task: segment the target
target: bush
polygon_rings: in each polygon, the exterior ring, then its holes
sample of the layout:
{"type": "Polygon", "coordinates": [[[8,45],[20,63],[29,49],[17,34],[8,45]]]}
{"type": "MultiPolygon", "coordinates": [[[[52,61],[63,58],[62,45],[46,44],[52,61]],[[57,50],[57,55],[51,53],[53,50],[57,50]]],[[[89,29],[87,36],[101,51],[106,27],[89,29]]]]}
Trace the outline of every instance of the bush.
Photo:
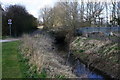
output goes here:
{"type": "Polygon", "coordinates": [[[8,19],[12,19],[12,25],[10,26],[12,26],[11,30],[12,36],[19,36],[24,33],[28,33],[36,29],[37,29],[37,19],[35,17],[28,13],[26,9],[24,9],[26,8],[20,5],[11,5],[5,9],[3,16],[3,27],[2,31],[3,35],[8,35],[9,34],[8,19]]]}

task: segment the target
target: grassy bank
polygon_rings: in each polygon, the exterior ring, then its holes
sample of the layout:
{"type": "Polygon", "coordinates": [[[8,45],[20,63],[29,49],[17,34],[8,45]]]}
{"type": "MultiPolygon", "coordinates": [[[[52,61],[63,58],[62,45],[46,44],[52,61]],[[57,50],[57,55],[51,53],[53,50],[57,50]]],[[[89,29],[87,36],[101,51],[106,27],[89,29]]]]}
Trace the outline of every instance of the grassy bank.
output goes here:
{"type": "Polygon", "coordinates": [[[41,72],[40,77],[42,76],[46,78],[62,78],[66,77],[68,78],[72,78],[77,77],[72,73],[71,68],[72,67],[64,65],[63,63],[65,63],[64,59],[57,54],[60,54],[56,51],[56,47],[53,45],[54,39],[53,39],[46,33],[47,34],[42,35],[44,34],[34,35],[35,36],[24,35],[22,39],[21,38],[22,42],[21,47],[22,54],[23,54],[25,58],[29,59],[28,63],[30,64],[28,65],[32,65],[36,66],[38,74],[39,72],[40,74],[41,72]]]}
{"type": "MultiPolygon", "coordinates": [[[[2,48],[3,46],[2,51],[3,51],[2,54],[2,78],[63,78],[65,77],[64,74],[69,75],[69,74],[73,75],[74,74],[69,73],[70,71],[68,73],[67,67],[68,69],[68,66],[64,66],[59,63],[55,61],[57,57],[53,57],[54,55],[51,51],[51,54],[49,50],[49,52],[45,49],[44,48],[44,44],[45,46],[46,42],[51,42],[49,41],[44,41],[47,39],[43,39],[47,37],[39,36],[43,38],[31,38],[29,37],[30,38],[25,37],[22,41],[8,42],[3,43],[2,48]],[[40,43],[39,41],[43,42],[45,43],[40,43]],[[44,53],[41,52],[44,51],[46,52],[44,53]],[[44,54],[44,56],[41,56],[41,53],[42,55],[44,54]],[[37,49],[37,52],[34,50],[37,49]],[[60,70],[58,69],[60,66],[60,70]],[[56,69],[53,71],[51,70],[56,69]],[[50,70],[48,69],[49,67],[50,69],[50,70]],[[39,39],[41,40],[36,40],[39,39]],[[38,52],[39,54],[36,53],[38,52]],[[50,60],[52,59],[53,61],[50,60]],[[45,62],[46,60],[46,64],[45,62]],[[65,71],[66,69],[67,71],[65,71]],[[38,60],[39,59],[41,60],[38,60]],[[44,62],[41,62],[42,61],[44,62]],[[42,69],[39,69],[40,68],[42,69]]],[[[51,49],[53,48],[49,46],[46,48],[50,47],[51,49]]],[[[59,57],[58,59],[60,59],[59,57]]]]}
{"type": "Polygon", "coordinates": [[[23,76],[22,72],[20,68],[21,67],[19,61],[18,55],[19,55],[18,47],[19,43],[18,41],[14,42],[7,42],[2,44],[2,78],[22,78],[23,76]]]}
{"type": "Polygon", "coordinates": [[[20,43],[22,42],[18,41],[14,41],[16,42],[6,42],[2,44],[2,52],[3,50],[2,55],[2,78],[39,78],[37,77],[41,78],[45,78],[46,76],[46,74],[42,72],[39,76],[38,73],[37,74],[35,66],[30,69],[30,65],[28,63],[28,59],[25,59],[22,54],[19,53],[21,53],[19,49],[20,43]]]}
{"type": "Polygon", "coordinates": [[[71,50],[76,57],[81,59],[83,61],[89,66],[91,66],[103,72],[104,72],[114,78],[120,78],[119,71],[120,62],[119,58],[120,54],[118,53],[120,50],[120,46],[119,48],[118,43],[116,43],[109,41],[103,41],[92,39],[87,38],[83,37],[77,37],[75,41],[74,40],[72,44],[71,42],[71,50]]]}

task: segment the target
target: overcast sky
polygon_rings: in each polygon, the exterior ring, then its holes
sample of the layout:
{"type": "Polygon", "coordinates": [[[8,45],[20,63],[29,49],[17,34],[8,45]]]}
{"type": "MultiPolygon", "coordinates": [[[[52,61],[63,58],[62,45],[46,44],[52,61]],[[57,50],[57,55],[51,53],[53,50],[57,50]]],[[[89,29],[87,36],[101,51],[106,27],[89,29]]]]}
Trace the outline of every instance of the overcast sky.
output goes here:
{"type": "MultiPolygon", "coordinates": [[[[40,8],[42,8],[46,6],[53,6],[55,2],[59,1],[57,0],[0,0],[1,4],[2,2],[2,7],[8,6],[8,5],[12,4],[12,5],[16,4],[20,4],[25,6],[28,12],[33,15],[37,18],[38,18],[40,8]]],[[[103,1],[107,1],[108,2],[112,0],[88,0],[91,1],[98,1],[96,2],[103,1]]],[[[66,0],[62,0],[60,1],[64,1],[66,0]]],[[[116,1],[120,1],[120,0],[116,0],[116,1]]],[[[86,0],[82,0],[84,1],[86,0]]],[[[80,0],[78,0],[78,1],[79,1],[80,0]]]]}
{"type": "Polygon", "coordinates": [[[0,0],[1,4],[2,2],[2,7],[9,6],[7,5],[13,4],[11,5],[17,4],[24,5],[29,13],[33,15],[37,18],[38,18],[40,8],[42,8],[46,6],[53,6],[54,4],[57,0],[0,0]]]}

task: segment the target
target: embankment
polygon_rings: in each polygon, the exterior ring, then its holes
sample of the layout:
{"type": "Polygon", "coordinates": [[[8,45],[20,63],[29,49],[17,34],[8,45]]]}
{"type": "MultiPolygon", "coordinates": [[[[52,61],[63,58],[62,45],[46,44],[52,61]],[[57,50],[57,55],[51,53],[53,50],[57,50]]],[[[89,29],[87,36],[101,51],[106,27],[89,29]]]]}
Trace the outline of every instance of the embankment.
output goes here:
{"type": "Polygon", "coordinates": [[[92,39],[87,38],[83,37],[77,37],[70,45],[70,49],[73,55],[77,58],[78,58],[83,61],[86,65],[93,67],[96,69],[97,69],[106,74],[112,76],[110,77],[120,79],[120,61],[119,56],[120,58],[119,50],[120,52],[120,46],[119,48],[118,43],[115,43],[108,40],[109,41],[103,41],[92,39]]]}
{"type": "MultiPolygon", "coordinates": [[[[45,74],[41,74],[47,76],[44,78],[65,78],[63,77],[70,78],[76,78],[76,76],[72,73],[71,68],[71,67],[64,64],[65,62],[63,58],[62,59],[59,55],[58,56],[59,52],[56,52],[56,49],[54,45],[53,46],[54,40],[54,38],[50,38],[52,37],[47,34],[46,33],[42,34],[37,34],[32,36],[26,35],[24,35],[21,42],[22,42],[21,49],[22,53],[24,56],[24,58],[28,59],[28,61],[29,65],[33,65],[31,66],[30,67],[31,70],[34,65],[37,69],[36,70],[39,74],[43,73],[45,74]]],[[[41,76],[38,77],[41,78],[41,76]]]]}

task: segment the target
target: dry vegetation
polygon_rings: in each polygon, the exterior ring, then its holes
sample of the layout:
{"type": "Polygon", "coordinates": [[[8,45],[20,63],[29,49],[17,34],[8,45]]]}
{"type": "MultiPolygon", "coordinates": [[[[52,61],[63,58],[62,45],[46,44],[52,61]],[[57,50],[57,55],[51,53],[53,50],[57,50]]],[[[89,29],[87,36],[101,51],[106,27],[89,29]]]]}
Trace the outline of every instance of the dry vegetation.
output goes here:
{"type": "Polygon", "coordinates": [[[119,48],[118,43],[115,43],[108,40],[106,41],[95,40],[83,37],[77,37],[75,41],[72,43],[71,44],[71,49],[74,53],[75,57],[76,56],[85,62],[90,66],[92,66],[108,74],[109,75],[110,75],[115,78],[120,78],[119,72],[120,68],[120,62],[119,58],[120,54],[119,55],[120,47],[119,48]]]}
{"type": "MultiPolygon", "coordinates": [[[[76,77],[73,73],[72,75],[71,68],[71,67],[64,65],[65,62],[64,61],[61,57],[56,54],[56,50],[54,46],[53,45],[54,40],[49,37],[51,36],[40,34],[38,35],[31,36],[27,35],[24,35],[22,39],[21,38],[22,42],[21,49],[22,50],[22,54],[23,54],[25,58],[29,59],[29,61],[28,61],[31,66],[31,64],[37,67],[37,72],[41,73],[43,70],[44,69],[47,75],[47,77],[51,77],[53,78],[57,76],[63,76],[69,78],[67,77],[71,78],[76,77]]],[[[32,66],[31,67],[32,69],[32,66]]]]}

